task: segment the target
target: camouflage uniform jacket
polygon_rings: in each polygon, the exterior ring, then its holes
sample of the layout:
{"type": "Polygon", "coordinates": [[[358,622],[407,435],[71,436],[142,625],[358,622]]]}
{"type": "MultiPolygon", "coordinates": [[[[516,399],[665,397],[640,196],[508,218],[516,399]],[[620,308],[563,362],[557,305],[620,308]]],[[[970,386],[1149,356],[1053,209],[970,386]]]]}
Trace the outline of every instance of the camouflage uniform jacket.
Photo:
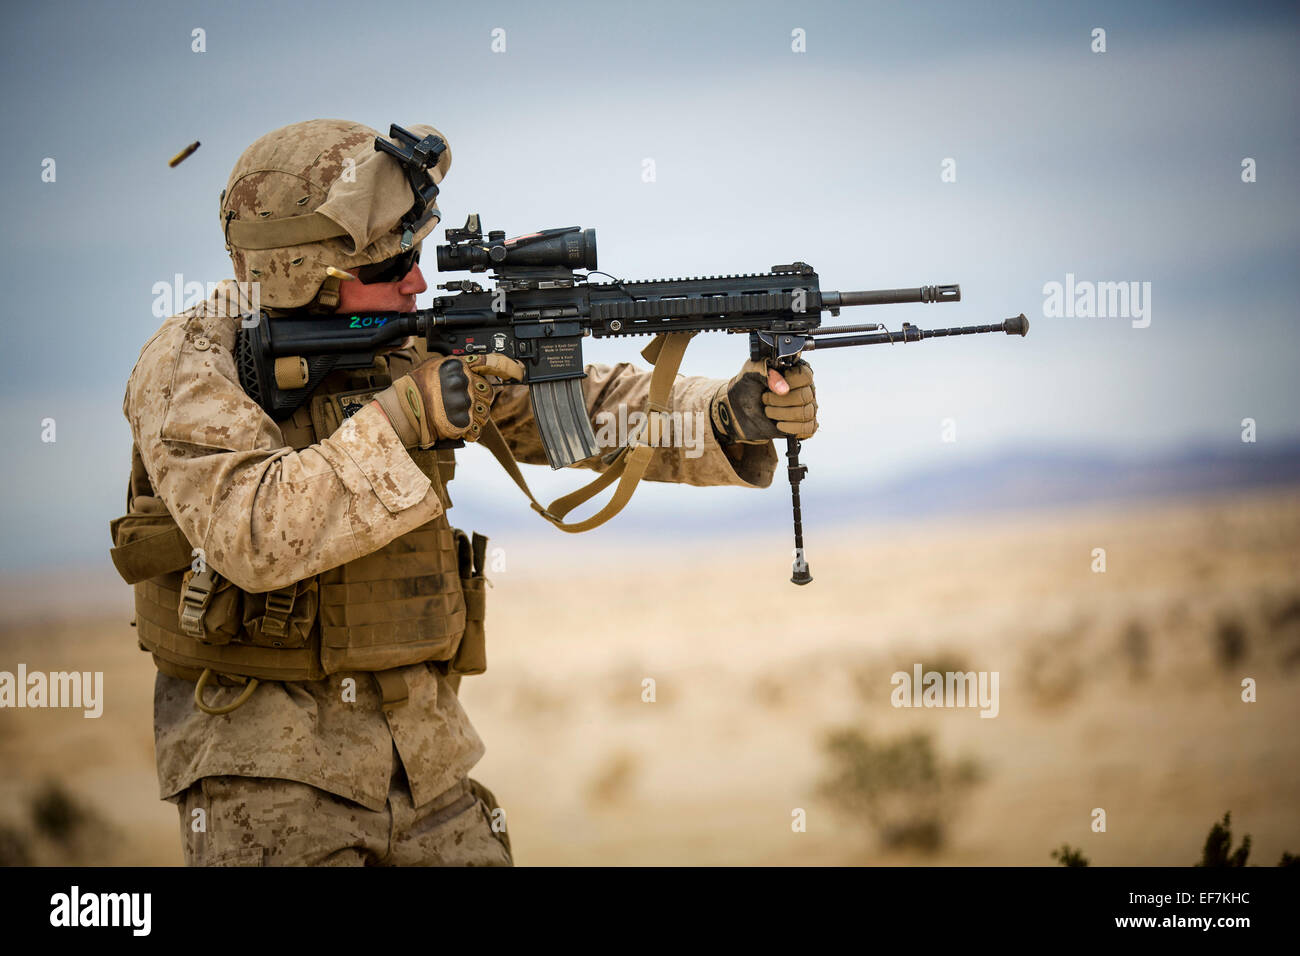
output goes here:
{"type": "MultiPolygon", "coordinates": [[[[192,545],[203,548],[212,567],[245,591],[270,591],[362,557],[442,514],[443,502],[377,407],[368,404],[320,442],[297,450],[286,446],[277,423],[243,393],[233,358],[238,319],[218,316],[212,304],[169,318],[142,349],[127,386],[123,408],[149,479],[192,545]]],[[[200,778],[216,775],[280,778],[307,783],[375,810],[384,808],[395,746],[417,807],[456,784],[484,754],[484,747],[446,678],[431,664],[417,664],[401,670],[409,692],[405,704],[385,710],[375,683],[364,675],[337,674],[312,682],[264,682],[244,705],[227,716],[210,716],[194,707],[192,683],[159,673],[155,698],[155,737],[161,796],[169,800],[200,778]],[[344,681],[353,676],[355,701],[346,700],[344,681]]],[[[778,459],[771,443],[722,450],[706,423],[702,455],[690,459],[675,447],[657,450],[646,479],[701,485],[769,486],[778,459]]],[[[591,414],[646,407],[650,373],[621,364],[588,366],[583,390],[591,414]]],[[[499,390],[491,414],[518,461],[546,463],[525,386],[509,384],[499,390]]],[[[675,410],[706,412],[718,379],[678,376],[671,395],[675,410]]],[[[214,689],[214,705],[233,699],[239,688],[214,689]]]]}

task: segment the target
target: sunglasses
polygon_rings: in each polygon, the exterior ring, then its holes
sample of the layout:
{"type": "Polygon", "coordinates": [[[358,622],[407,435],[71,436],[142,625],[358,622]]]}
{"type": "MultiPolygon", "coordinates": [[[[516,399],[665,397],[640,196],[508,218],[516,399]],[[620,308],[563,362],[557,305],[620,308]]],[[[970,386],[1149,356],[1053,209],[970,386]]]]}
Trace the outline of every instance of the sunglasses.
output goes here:
{"type": "Polygon", "coordinates": [[[398,282],[405,278],[420,258],[420,247],[416,246],[406,252],[378,263],[361,266],[357,270],[357,278],[364,284],[398,282]]]}

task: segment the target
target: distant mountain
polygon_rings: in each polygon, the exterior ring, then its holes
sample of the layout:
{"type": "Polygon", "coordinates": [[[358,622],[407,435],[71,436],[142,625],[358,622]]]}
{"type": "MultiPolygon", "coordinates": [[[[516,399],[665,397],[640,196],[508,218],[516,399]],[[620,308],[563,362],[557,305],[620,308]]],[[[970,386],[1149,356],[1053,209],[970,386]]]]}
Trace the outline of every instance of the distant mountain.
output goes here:
{"type": "MultiPolygon", "coordinates": [[[[1229,450],[1199,447],[1145,457],[1075,450],[1010,449],[973,462],[922,468],[883,483],[855,485],[826,479],[822,471],[804,486],[804,523],[810,530],[860,522],[904,520],[942,515],[1062,507],[1108,501],[1131,502],[1292,485],[1300,492],[1300,441],[1279,445],[1242,444],[1229,450]]],[[[788,521],[788,488],[783,468],[779,466],[772,487],[761,493],[736,497],[726,504],[706,511],[637,506],[636,500],[607,527],[630,532],[679,533],[691,540],[700,532],[728,533],[765,527],[772,520],[788,521]]],[[[466,488],[455,494],[462,512],[499,510],[466,488]]],[[[538,534],[548,533],[538,524],[538,534]]]]}
{"type": "Polygon", "coordinates": [[[840,512],[836,520],[870,519],[1064,506],[1105,501],[1125,502],[1196,495],[1300,483],[1300,442],[1272,447],[1244,443],[1232,449],[1188,449],[1170,454],[1142,457],[1071,451],[1012,450],[969,464],[921,470],[891,482],[867,488],[847,499],[839,498],[840,512]]]}

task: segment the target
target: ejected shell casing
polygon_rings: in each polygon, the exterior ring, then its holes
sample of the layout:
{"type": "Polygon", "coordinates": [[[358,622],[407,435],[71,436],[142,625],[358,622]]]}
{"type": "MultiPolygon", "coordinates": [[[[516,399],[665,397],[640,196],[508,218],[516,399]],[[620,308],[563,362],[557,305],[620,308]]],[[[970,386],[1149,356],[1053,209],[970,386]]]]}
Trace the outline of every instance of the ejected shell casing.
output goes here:
{"type": "Polygon", "coordinates": [[[200,141],[195,141],[186,147],[172,158],[168,163],[169,167],[173,168],[190,156],[200,147],[200,141]]]}
{"type": "Polygon", "coordinates": [[[343,280],[352,280],[356,278],[355,276],[345,271],[329,265],[326,270],[328,276],[343,280]]]}

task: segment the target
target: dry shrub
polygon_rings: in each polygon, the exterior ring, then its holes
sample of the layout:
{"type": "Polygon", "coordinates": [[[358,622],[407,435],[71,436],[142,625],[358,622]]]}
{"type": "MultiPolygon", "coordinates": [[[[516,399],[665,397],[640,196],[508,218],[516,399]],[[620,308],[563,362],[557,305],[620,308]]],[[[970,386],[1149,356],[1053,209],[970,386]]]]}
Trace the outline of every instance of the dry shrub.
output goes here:
{"type": "Polygon", "coordinates": [[[830,762],[830,772],[817,789],[841,813],[874,830],[883,846],[892,849],[914,849],[929,853],[937,852],[945,842],[947,825],[969,788],[980,780],[980,771],[974,760],[966,759],[951,762],[940,759],[928,734],[919,733],[892,740],[874,741],[855,728],[846,728],[829,733],[823,745],[830,762]]]}
{"type": "Polygon", "coordinates": [[[1084,856],[1081,849],[1071,847],[1067,844],[1063,843],[1060,848],[1052,851],[1050,855],[1052,859],[1057,860],[1061,866],[1070,867],[1086,867],[1090,865],[1090,861],[1084,856]]]}
{"type": "Polygon", "coordinates": [[[34,865],[41,866],[104,865],[111,862],[120,842],[120,835],[113,826],[91,807],[72,796],[59,780],[46,780],[28,800],[29,828],[22,830],[8,826],[0,827],[0,865],[34,865]]]}
{"type": "Polygon", "coordinates": [[[1240,845],[1234,850],[1232,846],[1232,835],[1230,825],[1230,813],[1225,813],[1223,821],[1214,823],[1207,837],[1202,852],[1202,859],[1194,866],[1219,868],[1226,867],[1246,867],[1251,847],[1251,838],[1249,834],[1244,836],[1240,845]]]}
{"type": "Polygon", "coordinates": [[[1128,622],[1121,637],[1121,652],[1128,665],[1128,675],[1131,681],[1136,682],[1144,681],[1149,676],[1151,647],[1150,635],[1145,625],[1136,618],[1128,622]]]}
{"type": "Polygon", "coordinates": [[[1241,619],[1234,614],[1225,614],[1220,616],[1213,633],[1212,642],[1216,662],[1222,670],[1231,670],[1245,658],[1247,650],[1247,630],[1241,619]]]}

